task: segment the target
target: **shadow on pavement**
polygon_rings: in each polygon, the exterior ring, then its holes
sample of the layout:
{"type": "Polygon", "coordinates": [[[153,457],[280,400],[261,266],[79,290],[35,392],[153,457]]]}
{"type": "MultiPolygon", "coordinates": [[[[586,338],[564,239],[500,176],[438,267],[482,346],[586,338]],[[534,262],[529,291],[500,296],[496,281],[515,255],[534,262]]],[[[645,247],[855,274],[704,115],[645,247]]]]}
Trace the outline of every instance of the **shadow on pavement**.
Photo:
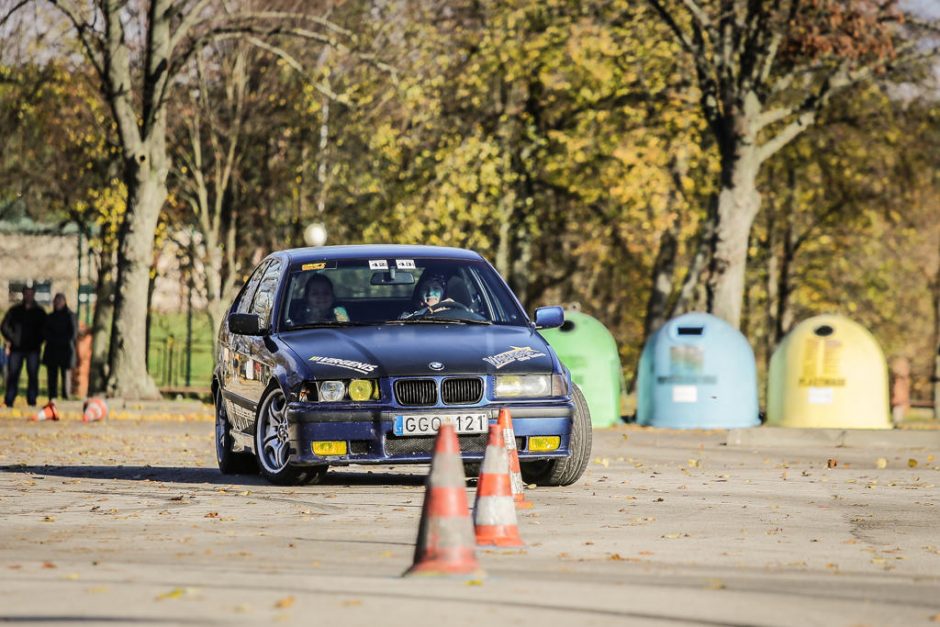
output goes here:
{"type": "MultiPolygon", "coordinates": [[[[144,481],[185,484],[239,485],[273,485],[256,475],[222,475],[216,468],[144,466],[93,466],[79,465],[71,466],[49,465],[0,465],[0,473],[23,474],[56,477],[109,480],[144,481]]],[[[318,485],[333,486],[358,486],[381,485],[418,486],[425,484],[426,474],[424,470],[411,473],[398,473],[367,471],[331,470],[318,485]]]]}

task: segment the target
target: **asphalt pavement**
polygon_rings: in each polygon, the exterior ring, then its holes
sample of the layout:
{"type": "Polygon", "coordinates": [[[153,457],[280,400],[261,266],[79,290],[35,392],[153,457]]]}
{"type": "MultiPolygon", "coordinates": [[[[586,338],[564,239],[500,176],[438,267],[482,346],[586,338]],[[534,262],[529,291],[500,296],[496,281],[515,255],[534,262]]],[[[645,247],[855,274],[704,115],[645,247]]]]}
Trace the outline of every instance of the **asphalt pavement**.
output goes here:
{"type": "Polygon", "coordinates": [[[927,625],[940,623],[940,449],[934,436],[854,444],[790,434],[783,446],[763,438],[742,439],[723,431],[680,432],[623,427],[596,431],[592,462],[579,484],[564,488],[537,488],[527,493],[535,508],[519,512],[519,528],[527,547],[514,550],[477,550],[486,578],[464,580],[400,578],[411,563],[427,467],[356,467],[331,471],[324,485],[289,488],[267,485],[257,477],[222,477],[215,468],[211,422],[196,419],[37,423],[0,417],[0,622],[31,624],[217,624],[468,625],[927,625]]]}

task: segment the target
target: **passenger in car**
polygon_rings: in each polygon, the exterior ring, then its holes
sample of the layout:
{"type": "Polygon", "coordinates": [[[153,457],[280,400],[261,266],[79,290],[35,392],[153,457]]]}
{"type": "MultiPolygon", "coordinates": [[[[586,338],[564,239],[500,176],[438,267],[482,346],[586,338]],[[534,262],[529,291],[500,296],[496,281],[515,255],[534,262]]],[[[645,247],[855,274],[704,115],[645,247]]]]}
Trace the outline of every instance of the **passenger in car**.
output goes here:
{"type": "Polygon", "coordinates": [[[301,324],[328,321],[349,322],[349,316],[345,308],[340,306],[335,306],[333,283],[329,278],[321,274],[313,274],[307,281],[304,287],[304,298],[301,310],[293,318],[301,324]]]}

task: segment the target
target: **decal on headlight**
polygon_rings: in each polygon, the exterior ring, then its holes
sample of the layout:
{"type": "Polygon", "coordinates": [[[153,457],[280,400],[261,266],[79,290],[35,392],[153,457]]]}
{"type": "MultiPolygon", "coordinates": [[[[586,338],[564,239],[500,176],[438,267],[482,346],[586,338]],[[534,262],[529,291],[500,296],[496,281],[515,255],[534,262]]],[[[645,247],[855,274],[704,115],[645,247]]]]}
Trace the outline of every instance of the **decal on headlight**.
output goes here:
{"type": "Polygon", "coordinates": [[[374,364],[332,357],[317,356],[313,356],[308,360],[316,363],[331,366],[349,369],[364,374],[372,373],[378,366],[374,364]]]}
{"type": "Polygon", "coordinates": [[[483,360],[492,365],[498,370],[509,364],[516,362],[524,362],[539,357],[545,356],[545,354],[530,347],[517,347],[513,346],[510,350],[497,354],[483,358],[483,360]]]}

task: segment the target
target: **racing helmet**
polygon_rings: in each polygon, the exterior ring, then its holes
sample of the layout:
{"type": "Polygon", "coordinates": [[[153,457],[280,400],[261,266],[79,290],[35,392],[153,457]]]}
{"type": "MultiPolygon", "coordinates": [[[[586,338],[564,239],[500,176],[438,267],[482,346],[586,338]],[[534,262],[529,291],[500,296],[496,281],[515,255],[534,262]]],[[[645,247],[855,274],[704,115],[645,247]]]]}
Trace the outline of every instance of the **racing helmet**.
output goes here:
{"type": "Polygon", "coordinates": [[[443,275],[437,273],[422,278],[416,294],[418,302],[423,305],[433,305],[443,300],[445,296],[447,282],[443,275]]]}

